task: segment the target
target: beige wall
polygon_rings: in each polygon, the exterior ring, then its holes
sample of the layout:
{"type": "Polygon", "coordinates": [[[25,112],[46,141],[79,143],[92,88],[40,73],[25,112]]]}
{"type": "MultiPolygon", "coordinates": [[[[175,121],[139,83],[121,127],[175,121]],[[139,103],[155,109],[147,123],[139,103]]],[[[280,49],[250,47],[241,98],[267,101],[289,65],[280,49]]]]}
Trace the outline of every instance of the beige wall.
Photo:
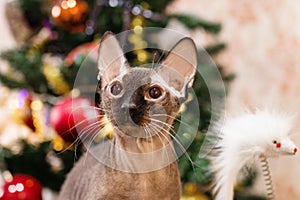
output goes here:
{"type": "MultiPolygon", "coordinates": [[[[170,12],[183,12],[196,15],[212,21],[218,21],[222,23],[223,27],[218,39],[226,42],[228,46],[227,50],[218,56],[218,60],[221,64],[225,65],[227,70],[235,73],[237,77],[231,86],[228,99],[228,112],[238,113],[246,107],[257,107],[266,106],[294,112],[299,112],[300,108],[300,1],[290,0],[268,0],[264,1],[258,0],[224,0],[220,1],[202,0],[179,0],[170,7],[170,12]]],[[[299,184],[300,176],[300,155],[293,157],[279,158],[270,160],[271,169],[273,176],[276,194],[278,199],[300,199],[300,188],[299,184]]],[[[300,146],[300,132],[295,137],[295,142],[300,146]]]]}

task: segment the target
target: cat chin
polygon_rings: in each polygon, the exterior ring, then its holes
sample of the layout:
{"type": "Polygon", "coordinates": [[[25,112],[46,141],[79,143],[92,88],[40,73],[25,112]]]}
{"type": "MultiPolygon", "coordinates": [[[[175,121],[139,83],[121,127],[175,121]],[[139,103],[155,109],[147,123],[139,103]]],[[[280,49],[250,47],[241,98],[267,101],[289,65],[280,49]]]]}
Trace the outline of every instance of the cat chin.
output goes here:
{"type": "Polygon", "coordinates": [[[149,138],[157,134],[157,131],[155,130],[146,129],[144,126],[140,126],[138,125],[132,126],[132,124],[127,124],[129,125],[118,125],[118,129],[121,134],[128,136],[139,138],[149,138]]]}

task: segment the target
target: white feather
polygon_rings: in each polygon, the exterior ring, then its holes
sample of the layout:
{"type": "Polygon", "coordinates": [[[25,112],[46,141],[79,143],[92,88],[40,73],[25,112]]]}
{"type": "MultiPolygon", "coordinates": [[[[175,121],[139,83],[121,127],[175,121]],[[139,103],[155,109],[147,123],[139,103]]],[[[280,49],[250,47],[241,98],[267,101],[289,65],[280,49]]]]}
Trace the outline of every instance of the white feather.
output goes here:
{"type": "Polygon", "coordinates": [[[296,153],[297,149],[296,147],[289,137],[289,135],[293,128],[293,117],[288,115],[269,111],[262,111],[258,110],[254,113],[248,113],[232,118],[225,119],[224,123],[218,125],[219,132],[217,136],[218,142],[216,147],[217,151],[216,154],[210,157],[212,164],[212,170],[215,175],[214,189],[213,192],[215,196],[215,200],[232,200],[234,195],[234,186],[236,183],[237,176],[242,167],[247,164],[256,160],[259,156],[263,155],[268,157],[271,156],[277,156],[285,154],[290,154],[292,155],[296,153]],[[274,143],[280,143],[280,146],[274,143]]]}

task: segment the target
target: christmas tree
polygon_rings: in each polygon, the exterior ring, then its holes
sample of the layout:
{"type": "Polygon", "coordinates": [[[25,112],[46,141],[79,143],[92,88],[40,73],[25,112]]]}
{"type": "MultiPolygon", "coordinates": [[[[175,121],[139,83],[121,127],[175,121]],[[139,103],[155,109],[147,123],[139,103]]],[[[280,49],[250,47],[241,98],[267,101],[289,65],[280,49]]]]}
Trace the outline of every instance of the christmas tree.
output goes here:
{"type": "MultiPolygon", "coordinates": [[[[130,45],[135,46],[145,45],[145,41],[139,30],[149,27],[157,27],[164,28],[173,20],[179,22],[191,31],[198,29],[204,30],[207,34],[216,35],[221,29],[221,24],[209,22],[186,14],[170,14],[165,11],[172,0],[151,1],[135,0],[18,0],[7,5],[7,17],[10,22],[12,31],[18,43],[18,48],[2,52],[1,57],[7,64],[7,69],[0,71],[0,80],[5,87],[7,97],[15,90],[18,103],[13,108],[13,120],[29,128],[32,132],[25,137],[19,139],[17,143],[4,146],[1,150],[1,171],[9,170],[12,174],[20,173],[30,175],[38,180],[42,186],[58,192],[66,175],[83,152],[84,148],[77,139],[77,134],[70,126],[69,115],[73,111],[66,109],[70,104],[70,97],[80,93],[89,93],[90,91],[73,87],[77,74],[83,64],[92,67],[91,76],[97,74],[96,63],[96,56],[90,53],[97,46],[102,35],[107,31],[117,33],[131,29],[136,30],[125,39],[130,45]]],[[[206,66],[202,74],[197,74],[194,86],[201,115],[197,133],[187,151],[178,161],[182,180],[185,189],[183,198],[193,196],[197,199],[203,199],[210,196],[210,192],[207,188],[212,175],[208,173],[209,163],[205,158],[200,158],[198,154],[204,139],[204,133],[208,128],[210,119],[215,117],[213,113],[210,92],[204,77],[209,76],[214,81],[210,66],[206,66]]],[[[152,62],[157,53],[148,48],[146,44],[144,50],[138,50],[125,54],[132,66],[152,62]]],[[[200,56],[206,52],[213,57],[225,48],[225,43],[217,43],[198,50],[200,56]]],[[[226,87],[233,75],[225,75],[220,65],[217,72],[221,74],[226,87]]],[[[93,106],[93,99],[77,98],[78,104],[84,103],[93,106]]],[[[212,88],[221,100],[225,97],[217,84],[212,88]]],[[[207,65],[199,55],[199,67],[207,65]]],[[[106,130],[106,137],[112,137],[109,130],[106,130]]],[[[240,199],[248,199],[242,192],[240,199]]],[[[71,126],[77,126],[75,122],[71,122],[71,126]]],[[[252,177],[247,183],[251,184],[252,177]]]]}

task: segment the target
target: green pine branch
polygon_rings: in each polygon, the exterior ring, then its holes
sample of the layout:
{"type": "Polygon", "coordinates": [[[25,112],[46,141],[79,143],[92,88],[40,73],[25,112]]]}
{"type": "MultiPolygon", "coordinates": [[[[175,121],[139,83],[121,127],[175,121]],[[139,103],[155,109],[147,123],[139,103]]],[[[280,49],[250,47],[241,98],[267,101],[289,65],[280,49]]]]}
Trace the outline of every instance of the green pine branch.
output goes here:
{"type": "Polygon", "coordinates": [[[206,47],[205,49],[208,54],[213,55],[217,54],[226,48],[226,44],[224,43],[216,43],[218,44],[214,44],[206,47]]]}
{"type": "Polygon", "coordinates": [[[1,74],[1,80],[3,84],[11,88],[26,88],[34,92],[39,93],[47,93],[52,95],[56,95],[52,90],[48,84],[46,79],[42,71],[43,62],[42,61],[42,56],[41,52],[37,51],[32,51],[25,48],[21,49],[10,50],[2,53],[0,57],[8,62],[11,69],[10,71],[16,73],[11,75],[5,74],[1,74]],[[17,75],[16,77],[12,77],[13,75],[17,75]]]}
{"type": "Polygon", "coordinates": [[[0,81],[1,83],[9,88],[13,89],[20,88],[28,89],[28,85],[22,82],[17,81],[12,79],[5,75],[0,74],[0,81]]]}

